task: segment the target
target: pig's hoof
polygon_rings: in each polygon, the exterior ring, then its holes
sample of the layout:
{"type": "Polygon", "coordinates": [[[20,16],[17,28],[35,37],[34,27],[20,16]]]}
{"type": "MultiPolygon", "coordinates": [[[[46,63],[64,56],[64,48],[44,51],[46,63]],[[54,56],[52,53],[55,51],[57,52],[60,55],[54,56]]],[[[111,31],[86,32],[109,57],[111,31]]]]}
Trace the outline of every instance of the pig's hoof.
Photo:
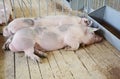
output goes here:
{"type": "Polygon", "coordinates": [[[4,50],[11,50],[9,48],[9,44],[11,43],[5,43],[2,48],[4,50]]]}
{"type": "Polygon", "coordinates": [[[46,53],[43,53],[38,55],[40,58],[47,58],[47,54],[46,53]]]}
{"type": "Polygon", "coordinates": [[[34,61],[40,62],[41,63],[42,62],[38,56],[33,54],[31,55],[26,55],[25,53],[25,56],[33,60],[34,61]]]}
{"type": "Polygon", "coordinates": [[[42,51],[37,50],[33,53],[35,53],[35,55],[39,56],[41,58],[47,58],[47,53],[42,52],[42,51]]]}

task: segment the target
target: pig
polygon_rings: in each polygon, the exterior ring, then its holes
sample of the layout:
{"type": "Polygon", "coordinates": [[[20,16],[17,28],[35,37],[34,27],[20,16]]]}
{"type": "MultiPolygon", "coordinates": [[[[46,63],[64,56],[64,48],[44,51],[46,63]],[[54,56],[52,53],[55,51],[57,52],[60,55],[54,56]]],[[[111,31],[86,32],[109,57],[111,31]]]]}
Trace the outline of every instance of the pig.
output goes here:
{"type": "Polygon", "coordinates": [[[83,18],[76,16],[62,15],[58,15],[54,16],[49,16],[38,18],[35,19],[35,26],[50,26],[48,25],[52,26],[50,25],[59,26],[63,24],[81,24],[85,26],[91,26],[92,22],[93,21],[89,21],[87,18],[83,18]]]}
{"type": "Polygon", "coordinates": [[[34,27],[24,28],[20,30],[17,31],[14,35],[9,45],[10,50],[15,52],[18,51],[23,51],[25,52],[25,56],[29,57],[34,60],[40,61],[38,56],[34,54],[35,49],[34,48],[36,43],[37,43],[41,50],[39,50],[39,52],[44,53],[42,50],[47,51],[52,51],[64,48],[65,47],[67,47],[66,50],[77,50],[79,48],[80,44],[84,44],[88,45],[92,44],[96,42],[100,42],[102,39],[102,37],[95,35],[94,31],[98,29],[90,27],[88,27],[84,26],[80,24],[65,24],[63,25],[55,27],[53,26],[46,27],[42,26],[43,27],[36,27],[38,26],[34,27]]]}
{"type": "Polygon", "coordinates": [[[59,26],[65,24],[81,24],[85,26],[91,26],[92,22],[93,21],[90,21],[86,18],[82,18],[75,16],[62,15],[58,15],[56,16],[49,16],[38,18],[19,18],[15,19],[11,22],[7,25],[9,26],[4,27],[3,30],[3,36],[8,37],[12,35],[18,31],[19,30],[23,28],[35,26],[59,26]]]}
{"type": "Polygon", "coordinates": [[[15,35],[13,34],[17,32],[16,31],[20,30],[20,29],[28,27],[32,27],[34,25],[34,21],[30,18],[17,18],[15,19],[11,22],[8,24],[9,25],[3,28],[3,35],[4,37],[8,37],[12,35],[15,35]]]}
{"type": "Polygon", "coordinates": [[[5,3],[5,8],[2,2],[0,2],[0,25],[4,25],[7,21],[8,22],[12,20],[11,12],[11,10],[5,3]]]}

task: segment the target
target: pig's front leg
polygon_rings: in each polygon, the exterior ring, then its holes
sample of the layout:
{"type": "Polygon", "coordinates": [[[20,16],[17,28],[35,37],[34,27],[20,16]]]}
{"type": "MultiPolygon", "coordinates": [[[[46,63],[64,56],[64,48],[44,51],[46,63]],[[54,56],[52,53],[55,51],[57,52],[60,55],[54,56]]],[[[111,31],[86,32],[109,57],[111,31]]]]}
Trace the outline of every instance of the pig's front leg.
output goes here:
{"type": "Polygon", "coordinates": [[[10,36],[7,40],[2,47],[2,49],[7,50],[9,50],[9,45],[11,42],[13,38],[13,36],[10,36]]]}
{"type": "Polygon", "coordinates": [[[37,49],[36,48],[34,53],[36,53],[34,54],[40,57],[41,58],[47,58],[47,53],[45,53],[37,49]]]}
{"type": "Polygon", "coordinates": [[[42,49],[38,43],[35,43],[34,50],[35,50],[34,54],[42,58],[46,58],[47,56],[47,54],[41,51],[46,51],[42,49]]]}
{"type": "Polygon", "coordinates": [[[79,41],[78,41],[74,38],[73,38],[70,36],[66,36],[64,40],[64,43],[68,46],[64,48],[66,49],[64,50],[77,50],[79,47],[79,41]]]}
{"type": "Polygon", "coordinates": [[[32,47],[26,50],[24,50],[25,54],[25,56],[30,58],[35,61],[40,62],[41,62],[40,58],[36,55],[34,53],[34,47],[32,47]]]}

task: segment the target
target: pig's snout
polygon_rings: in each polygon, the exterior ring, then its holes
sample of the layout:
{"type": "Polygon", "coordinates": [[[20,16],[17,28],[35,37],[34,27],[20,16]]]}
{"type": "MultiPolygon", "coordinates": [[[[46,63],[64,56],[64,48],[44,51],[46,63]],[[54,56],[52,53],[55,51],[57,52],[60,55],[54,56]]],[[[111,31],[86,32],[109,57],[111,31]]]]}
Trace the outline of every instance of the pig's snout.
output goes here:
{"type": "Polygon", "coordinates": [[[103,37],[96,35],[95,34],[95,38],[94,43],[97,43],[102,41],[103,39],[103,37]]]}
{"type": "Polygon", "coordinates": [[[92,35],[94,36],[90,36],[90,38],[87,38],[87,39],[83,41],[82,45],[84,46],[85,45],[89,45],[100,42],[103,40],[103,37],[96,35],[92,35]]]}

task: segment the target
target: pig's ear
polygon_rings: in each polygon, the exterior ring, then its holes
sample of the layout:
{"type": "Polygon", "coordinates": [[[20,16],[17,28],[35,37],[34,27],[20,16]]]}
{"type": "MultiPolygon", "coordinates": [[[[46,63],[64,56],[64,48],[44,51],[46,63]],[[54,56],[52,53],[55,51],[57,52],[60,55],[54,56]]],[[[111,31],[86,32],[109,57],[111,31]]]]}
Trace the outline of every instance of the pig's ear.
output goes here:
{"type": "Polygon", "coordinates": [[[86,31],[84,32],[89,33],[87,32],[92,33],[93,33],[98,30],[100,29],[97,28],[87,27],[86,31]]]}
{"type": "Polygon", "coordinates": [[[90,28],[90,31],[93,32],[97,31],[99,29],[97,28],[90,28]]]}
{"type": "Polygon", "coordinates": [[[31,19],[25,19],[23,20],[25,24],[26,23],[29,25],[34,25],[34,21],[31,19]]]}

